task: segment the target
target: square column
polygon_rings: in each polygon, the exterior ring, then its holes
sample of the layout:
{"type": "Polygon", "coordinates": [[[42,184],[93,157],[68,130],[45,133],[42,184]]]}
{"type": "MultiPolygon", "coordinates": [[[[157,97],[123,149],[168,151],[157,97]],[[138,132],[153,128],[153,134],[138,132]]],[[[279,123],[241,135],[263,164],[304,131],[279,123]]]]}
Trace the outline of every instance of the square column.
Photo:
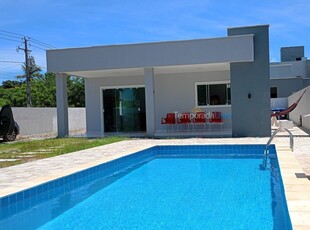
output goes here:
{"type": "Polygon", "coordinates": [[[67,75],[63,73],[56,73],[56,91],[57,111],[57,125],[58,137],[64,137],[69,135],[68,114],[68,107],[67,86],[67,75]]]}
{"type": "Polygon", "coordinates": [[[231,96],[232,104],[231,108],[232,114],[232,133],[233,137],[267,137],[271,135],[270,95],[270,81],[269,46],[269,26],[266,25],[258,26],[234,28],[228,29],[228,36],[236,36],[250,34],[254,34],[254,62],[230,63],[231,83],[231,96]]]}
{"type": "Polygon", "coordinates": [[[98,78],[85,78],[85,96],[86,118],[86,133],[88,137],[99,137],[104,136],[104,127],[103,98],[100,79],[98,78]]]}
{"type": "Polygon", "coordinates": [[[154,69],[152,68],[145,68],[144,71],[145,92],[146,112],[146,126],[147,136],[154,136],[155,132],[155,99],[154,80],[154,69]]]}

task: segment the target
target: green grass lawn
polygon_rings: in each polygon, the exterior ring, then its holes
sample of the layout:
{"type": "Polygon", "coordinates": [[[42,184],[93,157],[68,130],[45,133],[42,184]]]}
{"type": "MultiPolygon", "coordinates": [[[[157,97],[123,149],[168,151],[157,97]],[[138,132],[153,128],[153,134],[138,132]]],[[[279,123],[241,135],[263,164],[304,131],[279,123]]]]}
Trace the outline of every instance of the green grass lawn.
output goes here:
{"type": "Polygon", "coordinates": [[[91,139],[83,138],[56,138],[40,140],[35,140],[25,141],[6,143],[0,143],[0,168],[6,167],[27,162],[31,161],[60,155],[72,152],[90,148],[108,144],[121,141],[127,139],[122,137],[108,137],[104,138],[91,139]]]}

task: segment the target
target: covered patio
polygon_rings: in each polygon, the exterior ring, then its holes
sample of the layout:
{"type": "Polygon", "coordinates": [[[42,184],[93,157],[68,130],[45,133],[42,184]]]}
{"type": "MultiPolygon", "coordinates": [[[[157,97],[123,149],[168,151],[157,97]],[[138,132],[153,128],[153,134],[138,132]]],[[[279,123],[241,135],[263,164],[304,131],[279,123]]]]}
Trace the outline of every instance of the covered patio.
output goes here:
{"type": "Polygon", "coordinates": [[[228,36],[219,38],[123,45],[101,46],[80,48],[47,50],[47,58],[48,72],[56,72],[58,136],[68,136],[68,111],[66,79],[68,74],[85,78],[86,120],[87,136],[103,136],[108,133],[144,133],[148,137],[176,136],[270,136],[269,67],[269,49],[268,26],[261,26],[234,28],[228,29],[228,36]],[[222,118],[220,124],[211,124],[210,120],[200,124],[194,124],[194,116],[186,123],[179,122],[178,114],[187,113],[192,114],[197,112],[212,113],[219,112],[222,118]],[[175,113],[176,118],[174,127],[163,123],[162,119],[167,117],[167,113],[175,113]]]}

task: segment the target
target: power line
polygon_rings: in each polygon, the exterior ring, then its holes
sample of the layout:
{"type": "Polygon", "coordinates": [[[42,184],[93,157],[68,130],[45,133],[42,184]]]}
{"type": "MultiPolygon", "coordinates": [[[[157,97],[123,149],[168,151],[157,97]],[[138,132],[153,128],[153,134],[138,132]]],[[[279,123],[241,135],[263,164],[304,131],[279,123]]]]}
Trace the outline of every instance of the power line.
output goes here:
{"type": "Polygon", "coordinates": [[[12,76],[15,77],[20,74],[22,74],[22,72],[21,71],[17,72],[18,71],[14,72],[8,72],[0,71],[0,77],[8,76],[12,76]]]}
{"type": "Polygon", "coordinates": [[[39,45],[49,48],[57,48],[53,46],[43,42],[36,39],[30,38],[30,42],[31,41],[39,45]]]}
{"type": "MultiPolygon", "coordinates": [[[[5,36],[18,39],[24,39],[22,38],[26,37],[30,40],[32,40],[30,41],[37,44],[37,45],[51,49],[57,48],[51,45],[36,39],[28,37],[24,35],[16,33],[3,30],[0,30],[0,34],[1,36],[5,36]]],[[[7,40],[9,39],[6,38],[2,38],[7,40]]]]}
{"type": "Polygon", "coordinates": [[[24,35],[16,33],[3,30],[0,30],[0,32],[4,32],[5,33],[17,35],[21,37],[26,37],[24,35]]]}
{"type": "Polygon", "coordinates": [[[46,49],[41,48],[32,44],[31,44],[28,46],[34,47],[41,50],[46,51],[46,49]]]}
{"type": "MultiPolygon", "coordinates": [[[[3,30],[0,30],[0,39],[16,42],[21,42],[19,46],[17,47],[16,51],[23,50],[24,52],[25,58],[25,62],[23,62],[4,60],[0,61],[2,63],[24,63],[26,72],[26,77],[27,99],[27,106],[30,107],[32,103],[31,102],[31,89],[30,85],[31,75],[31,67],[35,66],[34,58],[28,54],[30,54],[31,50],[29,50],[30,45],[31,46],[38,49],[43,50],[49,49],[53,49],[57,47],[55,47],[39,40],[23,35],[3,30]],[[23,45],[23,48],[20,47],[23,45]]],[[[14,74],[15,73],[11,73],[7,72],[6,76],[12,78],[14,74]]],[[[5,77],[1,73],[0,79],[5,77]]],[[[40,67],[45,69],[47,68],[45,67],[40,67]]]]}
{"type": "Polygon", "coordinates": [[[0,33],[1,36],[5,36],[13,38],[21,39],[23,38],[18,36],[5,34],[4,33],[0,33]]]}
{"type": "Polygon", "coordinates": [[[20,41],[8,38],[4,38],[0,37],[0,39],[11,41],[16,42],[20,42],[20,41]]]}
{"type": "Polygon", "coordinates": [[[15,77],[19,74],[21,74],[21,72],[14,72],[16,73],[10,72],[2,72],[0,76],[0,78],[3,78],[7,76],[14,77],[15,77]]]}
{"type": "Polygon", "coordinates": [[[14,78],[16,77],[12,75],[7,75],[5,76],[0,76],[1,81],[13,80],[16,81],[22,81],[14,78]]]}
{"type": "MultiPolygon", "coordinates": [[[[20,64],[12,64],[14,65],[7,66],[3,68],[0,69],[5,69],[17,66],[20,66],[20,64]]],[[[24,62],[19,62],[22,63],[24,62]]]]}
{"type": "Polygon", "coordinates": [[[1,63],[23,63],[25,62],[12,61],[2,61],[0,60],[1,63]]]}
{"type": "Polygon", "coordinates": [[[0,71],[1,72],[0,77],[9,76],[17,77],[16,76],[16,75],[21,74],[22,74],[22,71],[8,72],[0,71]]]}

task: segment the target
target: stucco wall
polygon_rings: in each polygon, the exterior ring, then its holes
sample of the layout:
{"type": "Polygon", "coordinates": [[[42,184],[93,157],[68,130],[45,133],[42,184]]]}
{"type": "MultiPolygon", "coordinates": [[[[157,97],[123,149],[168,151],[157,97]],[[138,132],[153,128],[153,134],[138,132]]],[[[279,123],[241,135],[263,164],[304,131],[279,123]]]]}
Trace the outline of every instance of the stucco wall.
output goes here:
{"type": "Polygon", "coordinates": [[[291,95],[291,94],[300,90],[303,88],[303,79],[301,78],[290,78],[286,79],[284,78],[282,79],[271,79],[270,82],[270,87],[277,87],[277,97],[287,97],[291,95]]]}
{"type": "Polygon", "coordinates": [[[304,77],[304,78],[309,76],[308,68],[309,60],[304,60],[306,61],[295,61],[285,62],[271,63],[270,66],[270,77],[271,79],[276,78],[294,78],[297,76],[304,77]]]}
{"type": "Polygon", "coordinates": [[[303,96],[298,105],[289,115],[289,119],[293,121],[295,124],[299,124],[301,118],[305,120],[302,124],[304,128],[310,130],[309,117],[307,117],[303,118],[303,116],[310,114],[310,86],[307,87],[297,92],[288,97],[288,104],[289,106],[296,102],[302,93],[306,90],[305,94],[303,96]]]}
{"type": "MultiPolygon", "coordinates": [[[[196,107],[195,82],[203,82],[226,81],[230,81],[230,74],[228,70],[226,71],[211,71],[207,72],[185,73],[161,75],[155,76],[155,105],[156,109],[155,114],[155,124],[157,130],[161,130],[166,128],[161,125],[161,118],[165,116],[168,112],[190,112],[196,107]]],[[[219,111],[223,113],[227,113],[231,114],[230,107],[225,106],[208,106],[210,107],[201,108],[202,111],[208,112],[219,111]]],[[[223,128],[231,128],[231,119],[227,118],[224,122],[223,128]]]]}
{"type": "MultiPolygon", "coordinates": [[[[27,135],[49,133],[53,133],[57,132],[57,115],[56,108],[28,108],[16,107],[12,108],[15,121],[19,124],[20,128],[20,135],[27,135]]],[[[86,130],[85,113],[85,108],[69,108],[69,131],[86,130]]]]}
{"type": "Polygon", "coordinates": [[[305,88],[309,86],[310,84],[310,78],[306,78],[308,79],[304,79],[303,84],[303,88],[305,88]]]}
{"type": "MultiPolygon", "coordinates": [[[[230,75],[229,70],[224,70],[222,71],[216,71],[170,74],[155,74],[155,122],[155,130],[161,130],[165,128],[161,124],[161,118],[165,116],[168,112],[172,112],[176,111],[183,112],[191,112],[195,107],[195,82],[203,82],[226,81],[230,81],[230,75]]],[[[101,120],[104,116],[104,112],[102,110],[102,96],[101,94],[102,88],[127,87],[134,87],[138,85],[144,86],[144,76],[128,76],[124,77],[113,77],[91,78],[85,78],[86,98],[86,106],[87,134],[92,135],[100,135],[104,129],[101,120]]],[[[223,127],[224,129],[231,128],[231,121],[230,117],[231,111],[231,106],[212,106],[214,107],[202,108],[203,111],[208,112],[219,111],[228,115],[225,119],[223,127]]]]}
{"type": "Polygon", "coordinates": [[[250,136],[255,137],[263,137],[270,136],[271,131],[270,118],[270,76],[269,53],[269,26],[265,26],[245,27],[228,29],[228,35],[231,36],[243,34],[254,34],[254,42],[255,40],[254,49],[254,62],[236,63],[231,63],[230,67],[231,69],[231,89],[232,111],[232,132],[234,137],[250,136]]]}
{"type": "Polygon", "coordinates": [[[307,115],[306,115],[302,117],[302,124],[303,128],[305,128],[309,133],[310,131],[310,114],[309,114],[307,115]]]}
{"type": "Polygon", "coordinates": [[[98,135],[102,135],[104,128],[102,122],[104,114],[102,110],[103,106],[102,105],[102,98],[101,90],[102,88],[117,87],[129,87],[139,85],[144,85],[144,76],[127,76],[125,77],[115,77],[93,78],[85,78],[86,112],[86,120],[87,128],[86,133],[91,136],[98,135]]]}
{"type": "Polygon", "coordinates": [[[280,63],[271,63],[270,66],[270,77],[271,79],[276,78],[291,78],[292,76],[291,70],[291,66],[290,64],[280,63]]]}

